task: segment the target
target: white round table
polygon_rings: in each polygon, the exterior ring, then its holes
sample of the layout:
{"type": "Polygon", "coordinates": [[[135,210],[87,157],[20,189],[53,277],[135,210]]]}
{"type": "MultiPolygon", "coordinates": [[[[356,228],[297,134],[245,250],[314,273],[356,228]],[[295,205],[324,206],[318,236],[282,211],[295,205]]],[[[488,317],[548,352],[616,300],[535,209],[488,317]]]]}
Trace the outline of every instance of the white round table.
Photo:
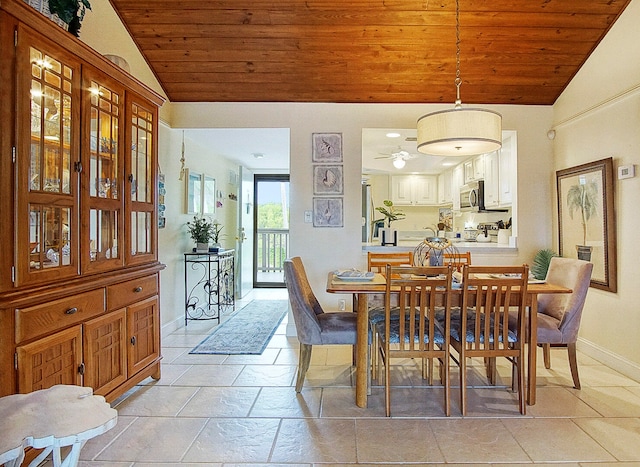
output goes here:
{"type": "Polygon", "coordinates": [[[81,449],[86,441],[105,432],[114,427],[117,421],[117,411],[111,408],[102,396],[93,395],[93,388],[69,385],[57,385],[50,388],[26,394],[16,394],[0,398],[0,465],[5,464],[10,467],[19,467],[24,458],[24,448],[31,447],[44,450],[28,465],[37,466],[51,453],[54,467],[77,466],[81,449]],[[60,447],[72,446],[70,452],[62,460],[60,447]]]}

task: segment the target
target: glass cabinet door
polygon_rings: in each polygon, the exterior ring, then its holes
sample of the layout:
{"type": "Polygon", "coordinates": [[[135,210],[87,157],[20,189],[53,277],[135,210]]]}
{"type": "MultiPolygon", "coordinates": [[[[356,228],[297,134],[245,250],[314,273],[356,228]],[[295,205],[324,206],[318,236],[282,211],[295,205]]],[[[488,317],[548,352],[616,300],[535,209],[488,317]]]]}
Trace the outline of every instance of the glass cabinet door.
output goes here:
{"type": "Polygon", "coordinates": [[[122,217],[124,206],[122,195],[123,171],[120,129],[124,102],[124,90],[108,78],[103,76],[98,72],[85,66],[83,70],[83,90],[85,94],[83,111],[85,127],[83,142],[83,174],[82,178],[83,214],[82,265],[83,272],[115,268],[123,266],[123,255],[119,248],[122,243],[123,222],[122,217]]]}
{"type": "Polygon", "coordinates": [[[26,32],[21,32],[17,50],[18,104],[24,111],[17,112],[22,120],[17,123],[19,129],[17,159],[18,172],[17,189],[17,263],[16,285],[70,276],[78,274],[77,163],[78,158],[77,143],[79,106],[78,97],[79,64],[53,45],[40,44],[26,32]]]}
{"type": "Polygon", "coordinates": [[[128,173],[128,191],[130,212],[129,227],[129,245],[127,263],[131,264],[157,260],[156,236],[157,232],[157,216],[155,207],[157,192],[157,164],[156,160],[157,114],[156,107],[142,100],[129,96],[128,106],[129,116],[129,135],[130,151],[127,169],[128,173]]]}

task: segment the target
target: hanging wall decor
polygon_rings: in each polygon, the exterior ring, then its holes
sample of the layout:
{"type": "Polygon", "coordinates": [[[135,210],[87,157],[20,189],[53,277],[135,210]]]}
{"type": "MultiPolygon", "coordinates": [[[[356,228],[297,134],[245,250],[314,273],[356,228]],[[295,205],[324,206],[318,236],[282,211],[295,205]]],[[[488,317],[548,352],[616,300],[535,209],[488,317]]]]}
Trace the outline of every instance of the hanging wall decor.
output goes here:
{"type": "Polygon", "coordinates": [[[313,198],[313,227],[343,227],[343,199],[341,198],[313,198]]]}
{"type": "Polygon", "coordinates": [[[314,195],[322,195],[326,194],[341,195],[343,194],[343,169],[342,165],[331,166],[325,165],[313,165],[313,183],[314,195]]]}
{"type": "Polygon", "coordinates": [[[557,179],[559,246],[560,256],[585,260],[594,263],[590,286],[612,292],[617,292],[616,235],[613,184],[613,164],[612,157],[555,172],[557,179]]]}
{"type": "Polygon", "coordinates": [[[312,157],[312,161],[318,163],[335,163],[343,161],[342,148],[342,133],[313,133],[312,138],[313,144],[312,157]]]}

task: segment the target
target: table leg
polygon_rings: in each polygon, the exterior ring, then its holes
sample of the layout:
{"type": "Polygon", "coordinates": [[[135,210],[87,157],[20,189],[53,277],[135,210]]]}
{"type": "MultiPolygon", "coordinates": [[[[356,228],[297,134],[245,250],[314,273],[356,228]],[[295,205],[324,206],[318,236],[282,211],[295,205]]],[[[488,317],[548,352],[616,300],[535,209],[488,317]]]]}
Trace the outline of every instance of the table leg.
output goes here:
{"type": "Polygon", "coordinates": [[[535,295],[531,297],[531,304],[529,308],[529,344],[527,390],[527,401],[529,405],[535,405],[536,401],[536,382],[537,348],[537,296],[535,295]]]}
{"type": "Polygon", "coordinates": [[[367,294],[358,294],[357,301],[357,334],[356,357],[356,405],[363,408],[367,408],[368,374],[368,299],[367,294]]]}

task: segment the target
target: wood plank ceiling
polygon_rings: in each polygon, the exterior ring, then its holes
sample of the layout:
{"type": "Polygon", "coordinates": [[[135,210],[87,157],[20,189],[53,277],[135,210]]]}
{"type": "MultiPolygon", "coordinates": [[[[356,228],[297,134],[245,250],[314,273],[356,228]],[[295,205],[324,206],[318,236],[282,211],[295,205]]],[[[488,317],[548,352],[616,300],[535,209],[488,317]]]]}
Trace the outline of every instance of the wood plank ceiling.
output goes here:
{"type": "MultiPolygon", "coordinates": [[[[455,0],[110,0],[171,100],[175,102],[324,102],[372,103],[453,103],[455,99],[455,0]]],[[[467,103],[549,105],[553,103],[630,1],[625,0],[460,0],[462,102],[467,103]]]]}

